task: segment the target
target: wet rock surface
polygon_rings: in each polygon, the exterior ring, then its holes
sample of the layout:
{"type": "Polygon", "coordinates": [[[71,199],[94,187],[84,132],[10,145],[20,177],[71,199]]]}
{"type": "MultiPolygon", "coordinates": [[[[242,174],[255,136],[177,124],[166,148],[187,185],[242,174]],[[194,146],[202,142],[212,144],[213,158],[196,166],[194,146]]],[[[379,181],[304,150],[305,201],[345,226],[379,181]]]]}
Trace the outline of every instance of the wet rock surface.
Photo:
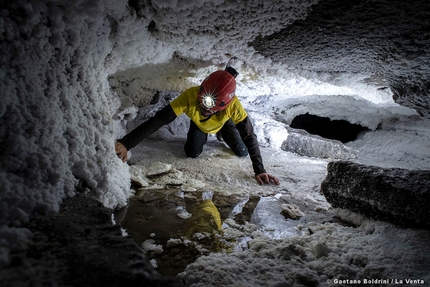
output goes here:
{"type": "Polygon", "coordinates": [[[335,207],[342,208],[366,215],[373,218],[390,222],[402,226],[414,227],[430,229],[430,224],[428,220],[430,214],[430,170],[408,170],[396,168],[384,168],[369,166],[351,162],[343,161],[331,162],[328,165],[328,174],[321,185],[321,190],[329,202],[335,207]]]}
{"type": "Polygon", "coordinates": [[[292,204],[282,204],[281,209],[282,207],[282,214],[283,214],[288,218],[295,219],[293,220],[299,219],[305,215],[296,205],[292,204]]]}

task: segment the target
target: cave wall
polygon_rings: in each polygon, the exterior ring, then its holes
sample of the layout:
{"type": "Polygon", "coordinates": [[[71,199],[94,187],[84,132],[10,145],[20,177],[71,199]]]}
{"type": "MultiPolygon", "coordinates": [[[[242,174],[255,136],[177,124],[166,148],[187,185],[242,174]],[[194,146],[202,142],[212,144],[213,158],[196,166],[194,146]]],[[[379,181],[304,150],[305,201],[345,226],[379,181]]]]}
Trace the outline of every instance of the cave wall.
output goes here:
{"type": "Polygon", "coordinates": [[[2,33],[0,47],[2,52],[1,69],[1,82],[2,98],[0,111],[1,155],[2,166],[0,176],[3,186],[0,195],[0,224],[8,226],[18,226],[35,214],[44,214],[57,211],[63,199],[73,196],[78,188],[93,193],[107,208],[124,205],[129,194],[128,170],[116,157],[113,151],[114,134],[112,126],[112,115],[116,102],[115,97],[109,92],[106,73],[116,64],[108,61],[113,45],[110,39],[112,28],[108,16],[119,17],[126,12],[110,9],[105,1],[92,1],[77,3],[70,1],[49,2],[37,1],[15,1],[1,4],[2,33]]]}

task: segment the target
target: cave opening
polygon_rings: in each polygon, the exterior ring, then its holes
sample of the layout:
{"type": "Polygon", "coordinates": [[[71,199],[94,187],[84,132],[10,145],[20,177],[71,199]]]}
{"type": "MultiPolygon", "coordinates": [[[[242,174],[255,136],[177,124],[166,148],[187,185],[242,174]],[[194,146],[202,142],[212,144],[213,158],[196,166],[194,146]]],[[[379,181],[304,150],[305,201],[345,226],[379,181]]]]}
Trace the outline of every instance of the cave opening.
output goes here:
{"type": "Polygon", "coordinates": [[[344,143],[348,142],[353,141],[357,138],[358,134],[363,132],[371,130],[361,125],[357,124],[353,124],[345,120],[332,120],[328,117],[323,117],[307,113],[296,116],[291,123],[289,127],[305,130],[311,134],[318,135],[325,138],[329,139],[338,140],[344,143]]]}

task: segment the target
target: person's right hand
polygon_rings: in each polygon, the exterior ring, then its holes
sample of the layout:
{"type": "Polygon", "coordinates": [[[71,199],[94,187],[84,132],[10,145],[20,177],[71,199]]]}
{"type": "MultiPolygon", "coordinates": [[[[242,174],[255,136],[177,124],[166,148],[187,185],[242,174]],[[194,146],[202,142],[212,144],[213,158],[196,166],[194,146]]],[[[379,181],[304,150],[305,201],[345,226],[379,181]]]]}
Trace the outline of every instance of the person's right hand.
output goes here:
{"type": "Polygon", "coordinates": [[[124,162],[128,161],[127,160],[127,150],[125,146],[121,143],[120,142],[116,142],[115,145],[115,151],[118,157],[124,162]]]}
{"type": "Polygon", "coordinates": [[[257,181],[260,185],[274,183],[275,185],[279,185],[280,183],[279,179],[272,175],[267,173],[262,173],[255,176],[255,177],[257,181]]]}

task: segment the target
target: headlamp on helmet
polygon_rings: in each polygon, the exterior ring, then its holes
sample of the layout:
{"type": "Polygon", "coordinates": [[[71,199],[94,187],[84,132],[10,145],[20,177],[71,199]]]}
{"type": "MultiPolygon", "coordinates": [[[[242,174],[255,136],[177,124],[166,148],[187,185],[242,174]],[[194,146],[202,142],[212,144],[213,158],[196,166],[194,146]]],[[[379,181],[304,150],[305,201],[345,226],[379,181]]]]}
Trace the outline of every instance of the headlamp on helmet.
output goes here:
{"type": "Polygon", "coordinates": [[[236,88],[236,81],[234,77],[228,72],[220,70],[209,75],[202,83],[198,92],[198,98],[201,105],[207,109],[214,111],[220,111],[225,109],[234,97],[236,88]]]}
{"type": "Polygon", "coordinates": [[[208,109],[211,109],[216,106],[216,99],[215,95],[209,93],[207,94],[202,95],[201,99],[202,105],[208,109]]]}

